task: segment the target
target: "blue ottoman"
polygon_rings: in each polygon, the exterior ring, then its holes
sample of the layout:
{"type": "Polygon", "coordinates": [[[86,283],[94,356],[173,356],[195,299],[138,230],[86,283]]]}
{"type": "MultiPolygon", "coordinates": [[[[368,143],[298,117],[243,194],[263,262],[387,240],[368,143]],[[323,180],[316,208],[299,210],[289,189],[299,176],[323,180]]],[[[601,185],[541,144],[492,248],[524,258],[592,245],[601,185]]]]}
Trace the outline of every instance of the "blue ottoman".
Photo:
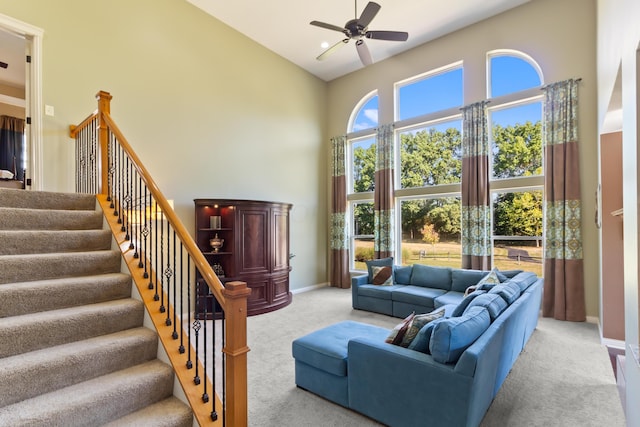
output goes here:
{"type": "Polygon", "coordinates": [[[352,339],[358,337],[373,337],[383,342],[391,330],[354,321],[343,321],[311,333],[293,341],[292,346],[292,351],[295,362],[295,381],[297,386],[345,407],[349,407],[348,397],[347,362],[348,342],[352,339]]]}

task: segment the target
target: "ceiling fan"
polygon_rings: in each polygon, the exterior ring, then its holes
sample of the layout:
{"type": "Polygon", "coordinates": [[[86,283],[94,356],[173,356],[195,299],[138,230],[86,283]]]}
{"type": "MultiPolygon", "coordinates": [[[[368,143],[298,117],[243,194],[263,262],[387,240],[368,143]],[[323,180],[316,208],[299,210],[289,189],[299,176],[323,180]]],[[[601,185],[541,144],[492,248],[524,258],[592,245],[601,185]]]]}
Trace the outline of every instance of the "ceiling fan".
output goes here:
{"type": "Polygon", "coordinates": [[[334,31],[342,32],[346,37],[327,49],[315,59],[322,60],[330,55],[349,42],[350,38],[356,40],[356,48],[361,61],[366,66],[372,64],[373,60],[370,52],[364,41],[364,38],[394,41],[406,41],[408,38],[408,32],[390,31],[374,31],[368,30],[368,26],[377,14],[381,7],[380,5],[374,2],[369,2],[358,19],[357,13],[357,0],[355,0],[355,19],[350,20],[342,27],[318,21],[311,21],[309,24],[334,31]]]}

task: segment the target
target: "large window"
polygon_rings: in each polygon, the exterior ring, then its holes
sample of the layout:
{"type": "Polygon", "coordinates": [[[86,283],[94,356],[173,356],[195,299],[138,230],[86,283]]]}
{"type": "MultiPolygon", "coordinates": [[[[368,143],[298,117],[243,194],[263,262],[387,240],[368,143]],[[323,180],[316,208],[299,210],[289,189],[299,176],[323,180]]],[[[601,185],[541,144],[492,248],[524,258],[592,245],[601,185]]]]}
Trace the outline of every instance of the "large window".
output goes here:
{"type": "Polygon", "coordinates": [[[542,277],[543,243],[543,183],[542,114],[542,95],[539,90],[542,81],[538,66],[532,59],[516,52],[500,51],[489,54],[490,81],[488,94],[491,99],[489,111],[492,169],[491,177],[493,224],[493,264],[500,269],[519,269],[534,272],[542,277]]]}
{"type": "MultiPolygon", "coordinates": [[[[458,62],[433,71],[398,82],[394,87],[395,207],[396,263],[405,265],[417,263],[461,268],[461,232],[462,106],[477,100],[464,100],[463,63],[458,62]]],[[[466,76],[464,81],[487,87],[489,138],[491,143],[489,181],[492,200],[492,219],[493,265],[501,269],[517,269],[533,271],[542,276],[543,233],[542,226],[544,170],[541,132],[542,96],[540,89],[543,82],[540,67],[528,56],[517,51],[499,50],[487,54],[487,75],[466,76]]],[[[374,257],[373,237],[376,148],[375,130],[378,125],[378,96],[373,91],[358,103],[349,122],[348,147],[350,183],[348,191],[352,261],[351,268],[365,270],[365,261],[374,257]]]]}
{"type": "Polygon", "coordinates": [[[376,140],[375,129],[378,124],[378,97],[376,92],[372,92],[362,99],[353,113],[349,123],[349,137],[347,141],[348,185],[347,197],[348,203],[350,252],[351,256],[350,269],[361,270],[365,269],[364,261],[373,259],[374,253],[373,237],[374,231],[374,205],[373,201],[375,186],[376,140]]]}

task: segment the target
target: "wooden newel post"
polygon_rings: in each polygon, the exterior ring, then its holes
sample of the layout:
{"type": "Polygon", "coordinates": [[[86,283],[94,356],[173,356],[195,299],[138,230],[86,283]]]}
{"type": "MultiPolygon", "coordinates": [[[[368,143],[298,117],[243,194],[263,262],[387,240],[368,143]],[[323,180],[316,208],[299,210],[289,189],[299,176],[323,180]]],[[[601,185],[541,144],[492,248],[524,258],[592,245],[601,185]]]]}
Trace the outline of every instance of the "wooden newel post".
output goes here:
{"type": "Polygon", "coordinates": [[[223,292],[226,300],[225,315],[226,319],[225,346],[223,350],[226,355],[226,369],[227,381],[225,418],[227,426],[244,427],[248,425],[248,414],[247,359],[248,348],[247,343],[247,299],[251,292],[245,282],[234,281],[226,283],[223,292]]]}
{"type": "Polygon", "coordinates": [[[101,91],[96,94],[96,98],[98,101],[98,115],[99,123],[98,140],[100,148],[100,184],[100,194],[108,194],[109,190],[108,185],[109,165],[108,152],[108,129],[102,113],[110,114],[110,103],[112,96],[107,92],[101,91]]]}

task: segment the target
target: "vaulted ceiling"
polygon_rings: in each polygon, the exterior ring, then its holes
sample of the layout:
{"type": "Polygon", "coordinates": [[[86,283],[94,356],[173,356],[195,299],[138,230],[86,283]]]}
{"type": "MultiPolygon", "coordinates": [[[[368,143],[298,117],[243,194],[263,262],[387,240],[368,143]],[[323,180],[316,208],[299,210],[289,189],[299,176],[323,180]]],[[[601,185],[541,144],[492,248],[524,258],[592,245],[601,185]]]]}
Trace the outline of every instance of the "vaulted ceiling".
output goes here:
{"type": "MultiPolygon", "coordinates": [[[[276,53],[324,80],[328,81],[362,68],[353,40],[323,61],[315,60],[323,51],[322,42],[333,45],[346,37],[342,33],[309,25],[311,21],[316,20],[342,27],[350,20],[360,16],[368,1],[362,0],[271,0],[267,1],[247,0],[186,0],[226,24],[276,53]]],[[[531,0],[374,0],[382,7],[369,26],[369,30],[383,30],[406,31],[410,35],[406,42],[365,39],[374,61],[379,61],[439,37],[523,4],[531,0]]]]}

